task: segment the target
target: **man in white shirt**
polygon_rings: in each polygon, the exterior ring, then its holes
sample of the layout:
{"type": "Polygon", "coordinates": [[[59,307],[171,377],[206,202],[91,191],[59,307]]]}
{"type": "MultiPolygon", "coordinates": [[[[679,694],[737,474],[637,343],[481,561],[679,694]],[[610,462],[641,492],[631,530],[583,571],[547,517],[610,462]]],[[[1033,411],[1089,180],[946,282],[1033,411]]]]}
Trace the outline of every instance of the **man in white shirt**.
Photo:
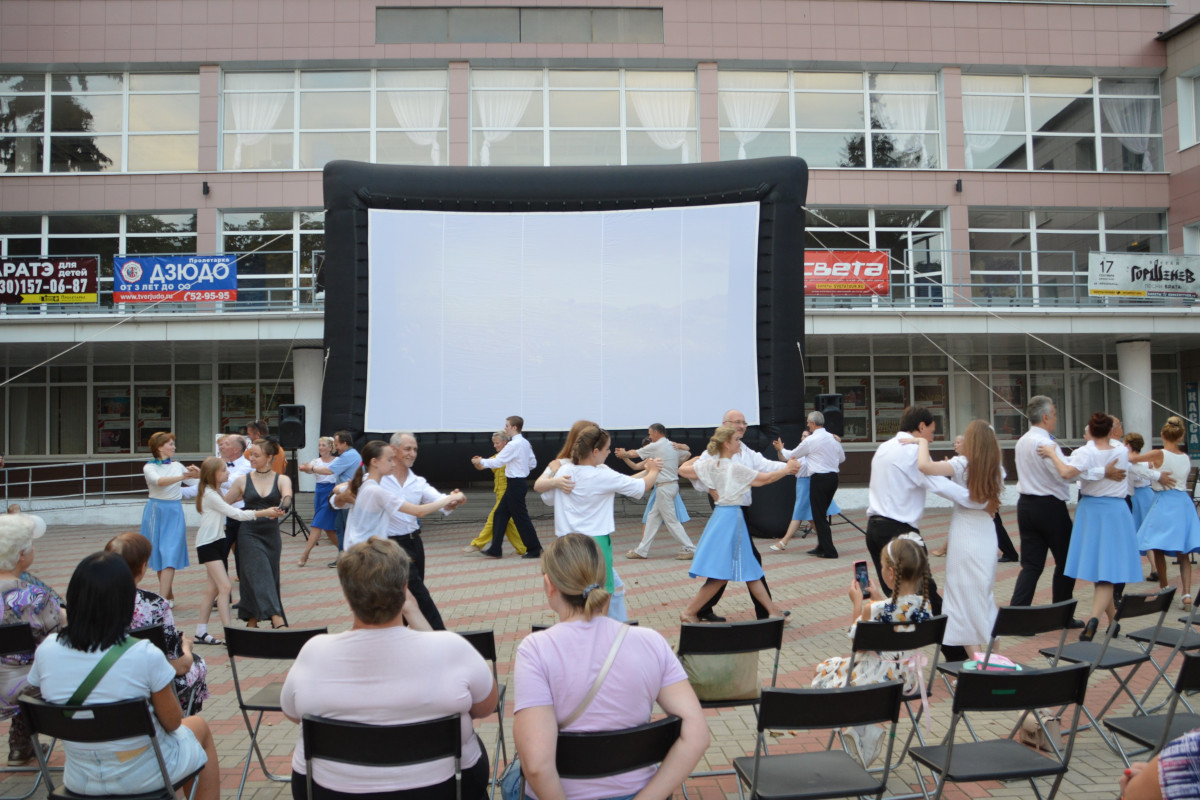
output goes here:
{"type": "MultiPolygon", "coordinates": [[[[736,439],[740,442],[740,451],[732,460],[745,465],[759,472],[771,472],[789,469],[788,463],[768,459],[742,442],[748,426],[744,415],[740,410],[732,409],[725,413],[720,425],[734,427],[736,439]]],[[[696,616],[702,621],[724,622],[725,618],[714,614],[714,608],[724,594],[723,586],[696,616]]],[[[757,619],[767,619],[770,615],[769,610],[752,597],[757,619]]],[[[743,511],[752,504],[752,492],[747,490],[739,503],[743,511]]],[[[716,491],[697,480],[692,483],[699,490],[709,492],[712,499],[716,499],[716,491]]],[[[750,536],[752,550],[757,561],[761,564],[761,555],[750,536]]],[[[706,452],[700,456],[701,461],[713,457],[706,452]]],[[[770,596],[770,590],[764,575],[763,585],[770,596]]]]}
{"type": "Polygon", "coordinates": [[[681,457],[686,451],[679,450],[667,437],[666,427],[659,422],[649,426],[648,433],[651,443],[639,449],[630,451],[618,447],[614,453],[620,458],[636,456],[640,459],[659,458],[663,463],[654,486],[655,499],[646,521],[643,538],[636,548],[626,553],[626,559],[647,559],[659,526],[664,524],[669,532],[682,546],[681,552],[675,557],[679,560],[690,560],[694,554],[695,548],[676,514],[675,505],[679,490],[678,477],[678,467],[681,457]]]}
{"type": "MultiPolygon", "coordinates": [[[[226,462],[228,478],[220,487],[222,496],[229,492],[234,480],[243,475],[250,473],[253,468],[244,455],[247,440],[239,434],[227,434],[218,440],[218,449],[221,456],[226,462]]],[[[225,558],[222,559],[228,572],[228,555],[236,543],[240,522],[228,517],[225,522],[225,558]]],[[[240,500],[232,504],[236,508],[244,508],[244,502],[240,500]]]]}
{"type": "Polygon", "coordinates": [[[837,489],[840,464],[846,459],[840,440],[824,428],[824,415],[817,410],[808,414],[807,423],[808,430],[797,447],[791,450],[782,449],[782,442],[778,443],[777,448],[784,459],[805,458],[810,475],[810,501],[813,523],[818,539],[817,547],[806,553],[822,558],[837,558],[838,554],[833,542],[828,517],[829,506],[837,489]]]}
{"type": "MultiPolygon", "coordinates": [[[[424,582],[425,560],[419,519],[412,515],[397,511],[389,519],[387,537],[396,542],[410,557],[408,586],[422,614],[434,630],[445,630],[445,624],[424,582]]],[[[391,437],[390,444],[396,455],[392,474],[383,476],[379,485],[415,506],[433,502],[447,496],[432,487],[427,480],[412,471],[418,452],[418,442],[411,432],[398,432],[391,437]]],[[[452,502],[440,510],[446,516],[461,504],[452,502]]]]}
{"type": "MultiPolygon", "coordinates": [[[[511,439],[494,458],[473,457],[472,462],[478,470],[504,468],[507,484],[505,492],[493,515],[493,530],[501,533],[506,529],[509,519],[513,520],[528,551],[521,558],[537,559],[541,556],[542,548],[526,506],[527,478],[537,463],[531,446],[522,435],[524,421],[522,417],[514,415],[507,418],[504,430],[511,439]]],[[[491,558],[501,558],[504,535],[494,535],[490,547],[482,553],[491,558]]]]}

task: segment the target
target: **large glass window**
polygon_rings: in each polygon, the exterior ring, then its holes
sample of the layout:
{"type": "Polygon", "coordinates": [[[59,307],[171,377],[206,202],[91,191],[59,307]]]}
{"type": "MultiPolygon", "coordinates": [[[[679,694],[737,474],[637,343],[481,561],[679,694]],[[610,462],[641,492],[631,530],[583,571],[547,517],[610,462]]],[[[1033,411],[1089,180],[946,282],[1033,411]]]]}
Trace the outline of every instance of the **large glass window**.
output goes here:
{"type": "Polygon", "coordinates": [[[448,163],[448,73],[444,70],[296,71],[278,72],[224,72],[223,80],[222,164],[225,170],[298,169],[319,169],[333,159],[349,159],[382,163],[440,165],[448,163]]]}
{"type": "Polygon", "coordinates": [[[727,160],[778,155],[801,155],[811,167],[889,168],[939,168],[941,161],[941,130],[937,76],[933,74],[720,71],[718,78],[721,159],[727,160]]]}
{"type": "Polygon", "coordinates": [[[962,81],[966,168],[971,169],[1148,172],[1164,170],[1161,107],[1157,78],[1064,77],[963,75],[962,81]]]}
{"type": "Polygon", "coordinates": [[[472,165],[605,165],[691,163],[699,160],[695,72],[612,70],[473,70],[471,74],[471,140],[472,165]]]}
{"type": "Polygon", "coordinates": [[[70,73],[0,74],[0,173],[145,172],[194,171],[198,169],[199,83],[197,73],[123,73],[101,74],[70,73]]]}
{"type": "Polygon", "coordinates": [[[313,302],[315,289],[320,290],[324,251],[323,210],[282,210],[278,211],[226,212],[222,214],[221,252],[245,254],[238,264],[239,303],[268,303],[272,307],[313,302]]]}

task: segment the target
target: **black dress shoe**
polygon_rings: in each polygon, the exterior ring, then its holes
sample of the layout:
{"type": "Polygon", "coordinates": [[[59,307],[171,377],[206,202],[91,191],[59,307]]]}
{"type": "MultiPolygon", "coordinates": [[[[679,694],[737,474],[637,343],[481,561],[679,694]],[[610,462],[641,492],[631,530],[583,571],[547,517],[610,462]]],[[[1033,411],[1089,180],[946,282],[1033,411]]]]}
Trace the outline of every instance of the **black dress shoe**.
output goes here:
{"type": "Polygon", "coordinates": [[[824,553],[820,548],[815,548],[805,552],[807,555],[820,556],[824,553]]]}
{"type": "Polygon", "coordinates": [[[502,558],[502,553],[494,553],[490,551],[482,551],[482,555],[489,558],[498,559],[502,558]]]}
{"type": "Polygon", "coordinates": [[[1007,556],[1003,556],[998,559],[998,563],[1014,563],[1019,561],[1019,559],[1015,557],[1007,556]]]}
{"type": "Polygon", "coordinates": [[[715,614],[715,613],[710,612],[706,614],[701,614],[697,617],[701,622],[720,623],[726,622],[726,618],[715,614]]]}
{"type": "Polygon", "coordinates": [[[1079,641],[1084,642],[1091,642],[1093,639],[1098,628],[1099,620],[1094,617],[1089,619],[1079,637],[1079,641]]]}
{"type": "Polygon", "coordinates": [[[540,550],[536,552],[528,551],[520,557],[526,559],[540,559],[543,551],[540,550]]]}
{"type": "Polygon", "coordinates": [[[821,558],[830,559],[835,559],[839,557],[836,553],[830,554],[818,549],[807,551],[807,554],[821,558]]]}
{"type": "Polygon", "coordinates": [[[1081,620],[1077,619],[1072,619],[1068,625],[1068,629],[1081,629],[1085,627],[1085,622],[1081,620]]]}

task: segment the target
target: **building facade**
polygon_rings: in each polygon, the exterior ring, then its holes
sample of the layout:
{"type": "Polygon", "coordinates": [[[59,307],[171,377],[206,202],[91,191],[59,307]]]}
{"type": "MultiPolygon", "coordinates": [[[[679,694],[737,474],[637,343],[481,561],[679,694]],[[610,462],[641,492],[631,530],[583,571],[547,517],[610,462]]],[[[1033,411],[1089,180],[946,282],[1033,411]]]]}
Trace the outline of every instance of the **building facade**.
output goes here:
{"type": "Polygon", "coordinates": [[[442,166],[670,164],[796,154],[809,163],[808,248],[887,250],[891,257],[890,297],[821,296],[806,300],[806,400],[826,391],[845,395],[849,478],[863,475],[873,443],[891,437],[904,404],[931,405],[948,439],[982,416],[1011,444],[1022,431],[1028,397],[1047,393],[1060,403],[1060,436],[1074,440],[1094,409],[1122,414],[1127,429],[1152,434],[1200,376],[1200,318],[1190,303],[1088,297],[1089,252],[1200,254],[1200,26],[1191,27],[1200,3],[895,0],[710,0],[464,5],[436,0],[0,0],[0,255],[99,255],[101,300],[95,306],[29,305],[0,307],[0,393],[6,413],[1,447],[11,463],[131,457],[143,452],[149,431],[172,427],[184,456],[209,453],[213,436],[293,401],[308,407],[308,450],[315,451],[323,363],[323,229],[321,167],[333,159],[442,166]],[[116,256],[239,253],[239,302],[142,305],[112,301],[116,256]]]}

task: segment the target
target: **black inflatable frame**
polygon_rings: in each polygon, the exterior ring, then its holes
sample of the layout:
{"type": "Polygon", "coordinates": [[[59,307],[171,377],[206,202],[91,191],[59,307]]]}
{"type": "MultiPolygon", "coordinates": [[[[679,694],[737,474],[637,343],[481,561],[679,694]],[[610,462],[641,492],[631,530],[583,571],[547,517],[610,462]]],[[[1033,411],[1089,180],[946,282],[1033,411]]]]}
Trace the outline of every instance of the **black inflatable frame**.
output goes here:
{"type": "MultiPolygon", "coordinates": [[[[368,210],[377,209],[476,212],[557,212],[618,210],[757,201],[760,205],[757,283],[757,342],[761,432],[747,435],[747,443],[775,456],[769,440],[778,435],[795,440],[803,426],[804,373],[797,342],[803,342],[804,322],[803,264],[807,164],[800,158],[772,158],[688,165],[607,167],[415,167],[333,161],[324,167],[325,229],[325,340],[328,358],[323,389],[321,429],[325,434],[344,429],[364,438],[384,438],[383,433],[363,431],[368,359],[368,210]]],[[[479,479],[468,456],[492,452],[488,432],[423,434],[420,472],[430,479],[453,483],[479,479]]],[[[564,433],[536,432],[528,435],[541,464],[552,458],[562,444],[564,433]]],[[[671,430],[671,439],[688,442],[699,453],[712,429],[671,430]]],[[[637,447],[646,431],[612,431],[615,446],[637,447]]],[[[497,424],[519,409],[496,408],[497,424]]],[[[783,530],[771,522],[774,536],[783,530]]],[[[784,487],[790,480],[766,488],[784,487]]]]}

